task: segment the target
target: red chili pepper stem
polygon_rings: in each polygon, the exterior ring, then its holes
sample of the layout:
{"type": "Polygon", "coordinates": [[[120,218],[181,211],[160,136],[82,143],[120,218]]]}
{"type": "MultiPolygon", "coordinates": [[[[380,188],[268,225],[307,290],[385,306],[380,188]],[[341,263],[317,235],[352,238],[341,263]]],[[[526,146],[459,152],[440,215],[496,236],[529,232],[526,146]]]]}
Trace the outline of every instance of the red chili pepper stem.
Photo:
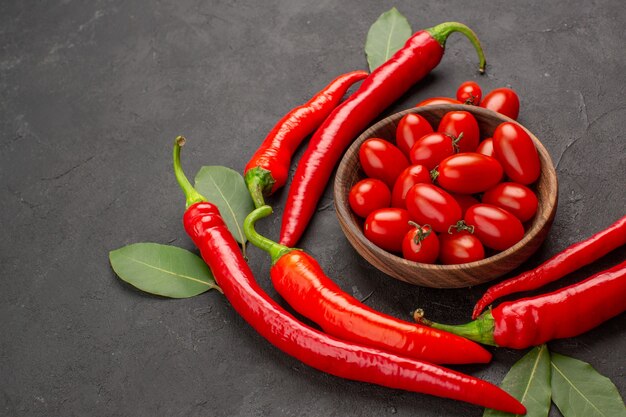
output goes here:
{"type": "Polygon", "coordinates": [[[273,241],[268,238],[261,235],[255,230],[255,223],[260,219],[267,217],[273,213],[273,209],[269,205],[264,205],[252,211],[245,219],[243,227],[245,235],[250,242],[257,247],[269,253],[271,257],[273,265],[284,255],[296,249],[290,248],[273,241]]]}
{"type": "Polygon", "coordinates": [[[178,183],[185,195],[186,201],[186,208],[187,208],[196,203],[205,202],[208,200],[200,194],[191,184],[184,173],[181,166],[180,155],[181,148],[186,143],[186,139],[182,136],[178,136],[175,140],[173,151],[173,160],[174,172],[178,183]]]}
{"type": "Polygon", "coordinates": [[[425,30],[444,48],[447,39],[451,33],[459,32],[465,35],[470,41],[478,53],[479,59],[479,71],[482,75],[485,72],[486,60],[480,43],[477,36],[470,28],[463,24],[458,22],[446,22],[425,30]]]}
{"type": "Polygon", "coordinates": [[[265,205],[264,199],[264,195],[269,195],[276,181],[272,178],[272,173],[268,170],[257,166],[251,169],[246,172],[244,178],[254,204],[256,208],[258,208],[265,205]]]}
{"type": "Polygon", "coordinates": [[[416,322],[425,325],[452,333],[485,345],[497,346],[494,337],[495,321],[490,310],[485,312],[475,320],[465,324],[457,325],[447,325],[434,322],[429,320],[424,317],[424,311],[421,309],[416,309],[413,315],[416,322]]]}

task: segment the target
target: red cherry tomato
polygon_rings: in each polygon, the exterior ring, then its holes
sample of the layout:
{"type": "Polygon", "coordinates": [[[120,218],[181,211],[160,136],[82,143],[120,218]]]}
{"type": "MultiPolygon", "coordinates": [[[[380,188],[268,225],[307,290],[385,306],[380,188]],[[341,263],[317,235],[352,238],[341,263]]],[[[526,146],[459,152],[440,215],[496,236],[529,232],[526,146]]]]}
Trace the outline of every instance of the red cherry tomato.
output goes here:
{"type": "Polygon", "coordinates": [[[451,98],[445,97],[434,97],[432,98],[426,99],[418,103],[415,107],[428,106],[426,105],[448,104],[463,104],[462,102],[451,98]]]}
{"type": "Polygon", "coordinates": [[[422,165],[411,165],[403,171],[396,180],[393,189],[391,197],[391,203],[392,207],[397,207],[406,209],[406,196],[410,188],[417,183],[431,183],[430,173],[428,169],[422,165]]]}
{"type": "Polygon", "coordinates": [[[534,192],[526,186],[516,183],[508,182],[498,184],[483,194],[482,203],[495,205],[508,211],[516,217],[522,222],[529,220],[535,215],[538,205],[538,200],[534,192]]]}
{"type": "Polygon", "coordinates": [[[493,144],[493,139],[491,138],[487,138],[480,142],[480,143],[476,151],[478,153],[488,156],[494,157],[493,144]]]}
{"type": "Polygon", "coordinates": [[[396,179],[403,170],[409,166],[409,162],[402,152],[396,146],[385,140],[377,138],[373,138],[365,141],[361,146],[359,152],[359,158],[361,166],[368,177],[379,179],[386,183],[392,189],[396,179]]]}
{"type": "Polygon", "coordinates": [[[461,209],[452,196],[442,189],[431,184],[425,184],[421,183],[413,186],[408,192],[406,198],[406,202],[407,208],[412,218],[419,224],[427,224],[431,225],[432,229],[440,233],[447,232],[449,226],[457,223],[461,218],[461,209]]]}
{"type": "Polygon", "coordinates": [[[503,170],[499,162],[494,158],[477,153],[459,153],[445,159],[438,165],[436,180],[441,187],[448,191],[463,194],[473,194],[485,191],[497,184],[502,178],[503,170]]]}
{"type": "Polygon", "coordinates": [[[460,207],[462,212],[462,216],[464,215],[468,208],[476,204],[478,204],[481,202],[479,200],[471,195],[467,194],[463,194],[453,193],[455,194],[451,194],[455,200],[456,200],[460,207]]]}
{"type": "Polygon", "coordinates": [[[391,252],[396,252],[400,253],[402,250],[402,243],[405,236],[411,228],[409,214],[407,210],[398,208],[383,208],[370,213],[366,219],[364,225],[364,234],[369,240],[381,248],[391,252]]]}
{"type": "Polygon", "coordinates": [[[431,264],[435,262],[439,253],[439,242],[436,234],[429,225],[421,226],[415,223],[411,222],[413,227],[404,237],[402,247],[402,254],[405,259],[422,263],[431,264]]]}
{"type": "Polygon", "coordinates": [[[440,244],[439,259],[441,263],[447,265],[468,263],[484,259],[485,255],[484,247],[478,238],[467,231],[461,231],[459,232],[453,231],[450,233],[443,233],[439,236],[440,244]]]}
{"type": "Polygon", "coordinates": [[[396,130],[396,146],[408,157],[411,148],[415,142],[423,136],[433,132],[433,128],[425,118],[418,114],[411,114],[404,115],[400,121],[396,130]]]}
{"type": "Polygon", "coordinates": [[[484,245],[493,249],[502,251],[507,249],[521,240],[524,235],[524,229],[521,222],[513,215],[507,211],[496,206],[487,204],[478,204],[469,208],[465,214],[464,219],[465,223],[474,227],[474,233],[484,245]]]}
{"type": "Polygon", "coordinates": [[[378,179],[367,178],[356,183],[350,190],[348,199],[351,208],[359,217],[366,218],[372,211],[382,208],[389,207],[391,200],[391,193],[385,183],[378,179]]]}
{"type": "Polygon", "coordinates": [[[413,146],[410,151],[409,156],[412,164],[418,164],[423,165],[430,170],[434,169],[443,159],[454,154],[457,148],[453,138],[447,134],[436,132],[425,135],[419,139],[413,146]]]}
{"type": "Polygon", "coordinates": [[[460,85],[456,93],[456,96],[459,101],[465,104],[478,106],[480,104],[482,96],[482,91],[480,87],[476,82],[472,81],[466,81],[460,85]]]}
{"type": "Polygon", "coordinates": [[[494,154],[495,158],[500,162],[506,174],[512,181],[523,184],[530,184],[534,182],[539,178],[541,167],[539,156],[537,150],[533,141],[525,130],[516,123],[504,122],[497,127],[493,135],[494,154]]]}
{"type": "Polygon", "coordinates": [[[499,88],[492,91],[485,96],[480,105],[482,107],[495,111],[513,119],[516,120],[519,114],[520,103],[517,94],[512,90],[508,88],[499,88]]]}
{"type": "Polygon", "coordinates": [[[439,132],[447,134],[458,140],[459,152],[474,152],[479,144],[480,136],[478,123],[472,114],[466,111],[453,111],[445,114],[441,120],[437,130],[439,132]]]}

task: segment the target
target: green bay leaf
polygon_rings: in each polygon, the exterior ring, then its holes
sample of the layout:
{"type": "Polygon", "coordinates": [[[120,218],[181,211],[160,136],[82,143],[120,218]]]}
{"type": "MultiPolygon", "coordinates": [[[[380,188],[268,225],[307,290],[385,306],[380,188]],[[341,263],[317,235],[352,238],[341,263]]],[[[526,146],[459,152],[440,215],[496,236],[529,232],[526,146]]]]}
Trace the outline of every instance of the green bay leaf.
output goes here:
{"type": "Polygon", "coordinates": [[[383,14],[373,23],[368,32],[365,45],[365,51],[370,69],[372,71],[381,65],[391,57],[396,52],[401,49],[412,34],[412,30],[408,21],[394,6],[393,8],[383,14]]]}
{"type": "Polygon", "coordinates": [[[182,248],[154,243],[136,243],[111,251],[109,257],[112,268],[121,279],[143,291],[153,294],[173,298],[188,298],[202,293],[210,289],[219,289],[209,268],[200,257],[182,248]]]}
{"type": "MultiPolygon", "coordinates": [[[[503,380],[501,387],[525,405],[527,409],[526,417],[547,417],[551,406],[550,365],[550,354],[546,346],[542,345],[532,349],[517,362],[512,367],[503,380]]],[[[482,417],[511,417],[512,414],[490,409],[486,409],[482,417]]]]}
{"type": "Polygon", "coordinates": [[[626,417],[626,407],[615,385],[607,378],[599,373],[588,363],[562,355],[553,353],[551,357],[552,377],[552,399],[564,417],[626,417]]]}
{"type": "Polygon", "coordinates": [[[254,210],[254,205],[242,175],[238,172],[230,168],[222,166],[203,166],[196,175],[195,180],[195,188],[209,201],[217,206],[226,225],[234,237],[240,244],[245,245],[247,240],[243,231],[243,223],[247,215],[254,210]]]}

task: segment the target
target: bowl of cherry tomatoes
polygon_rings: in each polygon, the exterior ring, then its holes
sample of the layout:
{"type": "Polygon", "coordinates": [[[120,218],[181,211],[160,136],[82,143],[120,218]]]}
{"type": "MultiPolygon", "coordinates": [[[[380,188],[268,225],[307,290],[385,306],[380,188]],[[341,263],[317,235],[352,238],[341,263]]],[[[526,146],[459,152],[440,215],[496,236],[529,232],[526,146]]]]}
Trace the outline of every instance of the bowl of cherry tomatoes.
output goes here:
{"type": "Polygon", "coordinates": [[[438,104],[408,109],[387,117],[366,130],[347,150],[338,168],[334,186],[335,207],[342,230],[353,247],[373,266],[394,278],[417,285],[439,288],[463,288],[490,281],[514,269],[531,256],[543,242],[553,221],[557,205],[558,185],[555,169],[547,150],[533,134],[513,119],[491,110],[472,105],[454,104],[438,104]]]}

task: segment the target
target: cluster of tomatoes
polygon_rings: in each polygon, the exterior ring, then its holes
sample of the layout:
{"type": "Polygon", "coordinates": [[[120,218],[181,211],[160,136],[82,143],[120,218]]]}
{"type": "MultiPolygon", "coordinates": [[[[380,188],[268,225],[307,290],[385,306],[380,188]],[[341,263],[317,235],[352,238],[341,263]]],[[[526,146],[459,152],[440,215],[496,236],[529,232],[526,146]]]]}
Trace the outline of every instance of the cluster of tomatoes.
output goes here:
{"type": "Polygon", "coordinates": [[[460,85],[456,93],[456,99],[445,97],[435,97],[427,99],[417,104],[416,107],[437,104],[463,104],[474,105],[489,109],[497,112],[513,119],[517,119],[519,112],[520,105],[519,98],[513,89],[505,88],[498,88],[491,91],[483,98],[482,95],[482,90],[476,82],[472,81],[466,81],[460,85]]]}
{"type": "Polygon", "coordinates": [[[435,131],[426,119],[418,114],[407,114],[399,122],[396,133],[396,145],[379,138],[370,138],[361,145],[359,152],[360,164],[367,177],[354,185],[349,194],[349,203],[354,213],[364,219],[364,234],[372,242],[385,250],[403,255],[406,259],[423,263],[460,264],[479,260],[492,253],[505,250],[522,239],[525,232],[524,224],[535,216],[538,204],[537,196],[529,186],[539,178],[541,168],[538,152],[528,133],[516,123],[504,122],[495,129],[492,138],[481,139],[478,123],[472,114],[466,111],[451,111],[444,115],[435,131]]]}

